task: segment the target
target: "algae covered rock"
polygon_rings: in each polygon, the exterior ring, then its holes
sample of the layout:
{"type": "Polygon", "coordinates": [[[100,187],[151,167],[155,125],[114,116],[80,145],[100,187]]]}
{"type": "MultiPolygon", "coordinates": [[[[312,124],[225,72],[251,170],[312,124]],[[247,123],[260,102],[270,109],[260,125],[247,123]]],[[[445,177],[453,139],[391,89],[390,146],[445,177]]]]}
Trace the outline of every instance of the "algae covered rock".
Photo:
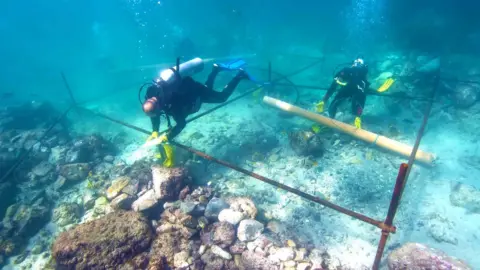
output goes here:
{"type": "Polygon", "coordinates": [[[251,219],[246,219],[248,220],[242,220],[239,225],[238,227],[237,234],[238,239],[242,241],[253,241],[258,237],[260,236],[264,229],[264,225],[261,223],[255,220],[251,219]]]}
{"type": "Polygon", "coordinates": [[[53,244],[52,251],[52,255],[55,260],[57,268],[64,269],[114,269],[118,267],[149,248],[153,235],[148,220],[139,213],[131,211],[119,211],[107,215],[99,219],[79,225],[74,228],[60,234],[53,244]]]}
{"type": "Polygon", "coordinates": [[[168,168],[157,166],[153,166],[152,169],[153,189],[155,192],[155,196],[157,200],[173,200],[177,199],[181,191],[185,186],[191,182],[188,172],[185,168],[168,168]]]}
{"type": "Polygon", "coordinates": [[[129,210],[131,207],[134,200],[134,198],[124,193],[121,194],[111,201],[110,206],[114,209],[120,209],[129,210]]]}
{"type": "Polygon", "coordinates": [[[475,86],[465,84],[461,84],[456,87],[454,91],[453,99],[455,107],[461,109],[465,109],[470,107],[476,103],[478,101],[479,97],[479,89],[474,87],[475,86]]]}
{"type": "Polygon", "coordinates": [[[215,244],[222,248],[227,248],[233,244],[236,239],[236,233],[235,226],[229,223],[225,222],[216,222],[216,223],[209,225],[206,229],[201,231],[201,236],[202,242],[206,245],[210,245],[215,244]]]}
{"type": "Polygon", "coordinates": [[[474,213],[480,213],[480,190],[479,190],[472,186],[467,185],[460,183],[456,183],[452,188],[450,195],[450,201],[452,205],[465,208],[468,211],[474,213]]]}
{"type": "Polygon", "coordinates": [[[72,182],[76,182],[84,180],[87,177],[90,170],[90,167],[88,163],[73,163],[75,164],[70,164],[64,165],[60,167],[60,175],[62,175],[67,181],[72,182]]]}
{"type": "Polygon", "coordinates": [[[418,243],[407,243],[396,249],[388,255],[388,267],[390,270],[409,269],[445,269],[468,270],[473,269],[465,263],[455,258],[449,256],[439,250],[434,249],[418,243]]]}
{"type": "Polygon", "coordinates": [[[246,218],[246,216],[241,212],[230,209],[225,209],[221,211],[218,216],[219,221],[223,222],[227,222],[233,225],[237,225],[240,221],[246,218]]]}
{"type": "Polygon", "coordinates": [[[247,217],[252,218],[250,219],[255,219],[256,216],[258,211],[252,199],[251,199],[247,197],[233,197],[231,198],[227,198],[226,201],[230,206],[230,209],[241,213],[247,217]]]}
{"type": "Polygon", "coordinates": [[[322,141],[320,137],[316,134],[310,131],[298,131],[289,133],[288,138],[289,136],[290,145],[294,151],[297,155],[306,156],[312,156],[316,157],[321,156],[324,152],[324,146],[322,141]]]}
{"type": "Polygon", "coordinates": [[[82,209],[78,204],[74,203],[65,203],[54,209],[53,214],[53,220],[57,225],[61,226],[65,226],[71,224],[77,223],[81,220],[80,219],[82,213],[82,209]]]}
{"type": "Polygon", "coordinates": [[[7,256],[16,254],[22,251],[22,249],[30,237],[34,236],[50,219],[50,209],[49,211],[50,201],[40,198],[30,205],[24,204],[14,204],[8,208],[3,221],[0,227],[0,254],[6,254],[7,256]]]}
{"type": "MultiPolygon", "coordinates": [[[[172,231],[158,234],[153,242],[150,251],[150,261],[148,269],[169,269],[161,267],[180,265],[185,266],[185,261],[189,265],[193,263],[193,262],[182,260],[186,257],[191,258],[195,258],[200,245],[197,242],[189,240],[182,235],[180,231],[172,231]]],[[[196,269],[204,269],[202,268],[193,268],[196,269]]]]}
{"type": "Polygon", "coordinates": [[[225,209],[229,208],[229,206],[227,202],[220,198],[212,198],[208,203],[205,210],[205,217],[206,217],[210,219],[216,219],[221,211],[225,209]]]}
{"type": "Polygon", "coordinates": [[[440,67],[441,62],[439,57],[431,59],[428,59],[428,57],[420,56],[417,58],[417,62],[418,66],[416,70],[421,73],[432,73],[439,69],[440,67]]]}
{"type": "Polygon", "coordinates": [[[152,189],[153,190],[149,190],[146,192],[136,200],[133,202],[132,207],[133,210],[138,212],[140,211],[144,211],[154,207],[158,204],[158,200],[156,198],[154,190],[152,189]]]}
{"type": "Polygon", "coordinates": [[[126,187],[130,182],[130,177],[124,176],[114,179],[110,186],[107,190],[106,193],[107,198],[110,200],[114,199],[115,197],[121,193],[122,189],[126,187]]]}
{"type": "Polygon", "coordinates": [[[241,260],[241,264],[243,265],[244,269],[248,269],[267,270],[280,269],[278,265],[274,262],[267,258],[266,258],[259,254],[251,251],[246,251],[242,253],[241,260]]]}
{"type": "Polygon", "coordinates": [[[48,173],[54,169],[54,166],[48,162],[44,161],[40,163],[32,169],[32,172],[34,175],[42,177],[47,175],[48,173]]]}
{"type": "Polygon", "coordinates": [[[109,141],[103,138],[102,136],[94,134],[82,137],[76,138],[73,143],[73,147],[66,152],[65,163],[82,163],[91,162],[95,160],[102,160],[106,156],[115,154],[117,150],[115,146],[109,141]]]}

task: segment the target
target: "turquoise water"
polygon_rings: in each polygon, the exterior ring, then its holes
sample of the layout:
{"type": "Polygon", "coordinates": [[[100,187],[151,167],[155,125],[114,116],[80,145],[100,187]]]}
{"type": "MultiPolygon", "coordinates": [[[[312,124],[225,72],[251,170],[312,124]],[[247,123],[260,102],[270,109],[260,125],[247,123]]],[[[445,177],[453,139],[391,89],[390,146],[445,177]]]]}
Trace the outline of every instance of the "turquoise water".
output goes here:
{"type": "MultiPolygon", "coordinates": [[[[85,107],[150,131],[150,121],[142,112],[137,96],[139,87],[153,78],[163,69],[173,66],[177,56],[184,56],[182,62],[198,56],[206,60],[205,70],[193,77],[204,82],[212,63],[241,57],[248,62],[247,70],[261,80],[266,80],[269,61],[274,72],[273,80],[311,65],[308,69],[292,76],[267,94],[289,102],[298,98],[297,106],[312,111],[325,92],[300,86],[328,87],[336,68],[362,54],[370,67],[369,80],[379,86],[388,72],[396,81],[389,93],[402,93],[417,97],[429,97],[432,90],[432,75],[427,71],[436,70],[437,60],[441,62],[440,81],[432,111],[420,148],[437,156],[433,167],[416,164],[413,168],[395,222],[398,232],[390,237],[385,254],[408,241],[423,243],[466,261],[475,269],[480,267],[478,237],[480,184],[478,180],[480,162],[477,144],[480,105],[476,102],[480,93],[480,71],[478,67],[480,38],[480,22],[473,11],[478,9],[475,3],[456,4],[449,1],[385,1],[378,0],[334,1],[193,1],[189,0],[163,1],[80,1],[66,0],[22,2],[7,0],[0,11],[0,60],[0,106],[4,109],[27,103],[48,101],[60,112],[69,107],[72,101],[61,76],[63,71],[72,90],[74,99],[85,107]]],[[[324,197],[343,206],[380,220],[385,218],[399,166],[408,157],[395,155],[336,132],[327,132],[321,136],[326,146],[326,155],[312,158],[298,156],[291,148],[287,133],[298,130],[309,130],[314,122],[298,117],[288,117],[261,102],[266,92],[249,95],[189,124],[177,141],[310,194],[324,197]],[[260,135],[277,139],[279,143],[271,147],[258,143],[242,153],[239,145],[247,144],[260,135]]],[[[211,180],[225,194],[250,195],[265,214],[289,224],[316,246],[326,246],[348,266],[371,266],[380,234],[378,229],[347,217],[217,165],[210,165],[204,182],[211,180]],[[220,181],[211,178],[216,172],[225,175],[220,181]]],[[[413,146],[428,103],[423,101],[369,95],[363,116],[363,128],[413,146]]],[[[137,150],[148,136],[74,109],[66,116],[72,125],[67,129],[76,135],[98,133],[110,140],[123,133],[120,156],[127,164],[148,155],[151,149],[137,150]]],[[[251,82],[242,82],[232,99],[258,86],[251,82]]],[[[48,256],[29,254],[29,264],[42,265],[48,256]]],[[[353,120],[347,107],[337,119],[352,124],[353,120]]],[[[216,84],[218,90],[231,78],[230,74],[221,74],[216,84]]],[[[28,195],[19,191],[9,203],[20,202],[28,195]]],[[[72,200],[72,196],[62,194],[58,203],[72,200]]],[[[85,185],[80,188],[72,192],[80,197],[85,185]]],[[[204,104],[199,113],[216,105],[204,104]]],[[[7,134],[9,128],[2,128],[2,133],[7,134]]],[[[21,268],[10,262],[8,267],[21,268]]]]}

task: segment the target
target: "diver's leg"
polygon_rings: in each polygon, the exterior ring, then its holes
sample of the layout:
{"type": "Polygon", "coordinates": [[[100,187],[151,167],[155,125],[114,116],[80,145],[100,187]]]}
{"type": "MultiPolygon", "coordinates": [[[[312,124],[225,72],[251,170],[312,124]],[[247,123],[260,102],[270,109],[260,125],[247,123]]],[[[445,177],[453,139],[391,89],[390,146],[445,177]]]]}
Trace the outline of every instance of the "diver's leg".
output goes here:
{"type": "Polygon", "coordinates": [[[342,102],[343,102],[349,97],[347,92],[345,91],[340,91],[334,98],[334,99],[330,105],[328,110],[330,118],[335,118],[338,108],[342,102]]]}
{"type": "Polygon", "coordinates": [[[222,103],[228,100],[228,99],[238,85],[241,80],[246,78],[248,77],[242,69],[224,88],[221,92],[217,92],[211,88],[202,92],[202,101],[206,103],[222,103]]]}
{"type": "Polygon", "coordinates": [[[205,81],[205,86],[210,89],[213,89],[214,85],[214,80],[215,82],[216,77],[221,70],[219,66],[215,64],[214,64],[212,68],[212,70],[208,76],[206,83],[205,81]]]}
{"type": "Polygon", "coordinates": [[[359,117],[362,115],[366,100],[366,95],[362,94],[357,94],[353,96],[352,101],[352,114],[353,114],[358,117],[359,117]]]}
{"type": "Polygon", "coordinates": [[[337,112],[338,106],[341,102],[341,100],[335,98],[329,106],[328,110],[329,116],[330,118],[334,119],[337,112]]]}

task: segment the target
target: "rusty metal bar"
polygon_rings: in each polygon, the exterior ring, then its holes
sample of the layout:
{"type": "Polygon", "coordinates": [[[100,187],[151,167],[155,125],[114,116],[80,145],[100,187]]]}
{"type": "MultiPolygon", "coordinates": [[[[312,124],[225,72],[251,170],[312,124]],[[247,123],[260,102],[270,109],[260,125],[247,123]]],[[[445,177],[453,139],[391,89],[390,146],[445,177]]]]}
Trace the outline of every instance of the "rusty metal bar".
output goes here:
{"type": "MultiPolygon", "coordinates": [[[[5,179],[23,162],[28,155],[33,149],[33,146],[29,148],[29,149],[19,156],[17,160],[1,178],[0,183],[4,182],[5,179]]],[[[38,141],[41,142],[60,121],[65,118],[65,117],[68,113],[74,106],[72,105],[59,116],[40,138],[38,141]]]]}
{"type": "MultiPolygon", "coordinates": [[[[425,129],[428,122],[433,103],[438,87],[440,79],[440,69],[439,69],[434,79],[431,97],[430,101],[426,108],[421,127],[420,127],[412,152],[408,161],[408,165],[404,163],[401,166],[397,178],[389,208],[384,224],[387,226],[392,226],[393,220],[395,216],[408,180],[409,175],[415,161],[415,157],[419,147],[425,129]]],[[[378,270],[385,246],[389,236],[389,232],[382,229],[382,232],[372,270],[378,270]]]]}
{"type": "MultiPolygon", "coordinates": [[[[383,222],[376,220],[364,215],[342,207],[328,201],[293,188],[247,170],[222,160],[217,159],[204,153],[190,147],[171,141],[170,143],[178,147],[188,151],[201,157],[232,169],[279,188],[297,195],[303,198],[322,205],[352,217],[370,224],[388,232],[395,233],[396,228],[392,226],[388,226],[383,222]]],[[[96,112],[91,112],[95,115],[132,129],[146,134],[150,134],[149,131],[110,117],[96,112]]],[[[84,110],[89,111],[89,110],[84,108],[84,110]]]]}
{"type": "Polygon", "coordinates": [[[396,231],[396,228],[391,226],[387,226],[383,222],[376,220],[364,215],[345,208],[320,198],[301,191],[268,178],[242,168],[235,165],[227,162],[223,160],[217,159],[211,156],[192,148],[175,142],[170,142],[178,147],[188,151],[201,157],[242,173],[251,177],[289,192],[299,196],[310,201],[314,202],[352,217],[365,222],[382,229],[393,233],[396,231]]]}
{"type": "MultiPolygon", "coordinates": [[[[405,180],[408,167],[408,164],[402,163],[399,170],[396,181],[389,208],[386,219],[385,218],[384,224],[388,226],[392,226],[395,215],[399,205],[402,189],[404,185],[405,180]]],[[[378,246],[376,255],[372,269],[377,270],[379,266],[384,250],[387,241],[389,236],[390,232],[383,230],[382,229],[380,241],[378,246]]]]}

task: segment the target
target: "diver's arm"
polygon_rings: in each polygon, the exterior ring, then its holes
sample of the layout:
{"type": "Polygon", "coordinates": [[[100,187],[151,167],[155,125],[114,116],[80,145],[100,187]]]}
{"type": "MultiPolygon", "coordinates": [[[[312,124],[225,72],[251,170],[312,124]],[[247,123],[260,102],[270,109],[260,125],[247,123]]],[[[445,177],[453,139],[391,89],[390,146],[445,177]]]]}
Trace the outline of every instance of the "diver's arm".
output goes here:
{"type": "Polygon", "coordinates": [[[153,116],[155,117],[150,117],[152,126],[152,132],[157,132],[159,131],[160,121],[160,116],[153,116]]]}
{"type": "Polygon", "coordinates": [[[186,117],[182,115],[183,116],[177,115],[173,115],[174,121],[175,119],[176,124],[167,134],[168,141],[173,139],[185,128],[186,124],[186,117]]]}
{"type": "Polygon", "coordinates": [[[337,82],[337,78],[342,78],[345,74],[346,70],[344,67],[343,69],[336,73],[336,74],[329,88],[328,89],[326,94],[324,95],[323,102],[327,102],[330,97],[332,96],[336,89],[338,84],[337,82]]]}
{"type": "Polygon", "coordinates": [[[323,102],[327,102],[328,100],[334,92],[336,90],[337,84],[335,80],[333,80],[330,86],[327,91],[327,92],[324,96],[322,100],[323,102]]]}

